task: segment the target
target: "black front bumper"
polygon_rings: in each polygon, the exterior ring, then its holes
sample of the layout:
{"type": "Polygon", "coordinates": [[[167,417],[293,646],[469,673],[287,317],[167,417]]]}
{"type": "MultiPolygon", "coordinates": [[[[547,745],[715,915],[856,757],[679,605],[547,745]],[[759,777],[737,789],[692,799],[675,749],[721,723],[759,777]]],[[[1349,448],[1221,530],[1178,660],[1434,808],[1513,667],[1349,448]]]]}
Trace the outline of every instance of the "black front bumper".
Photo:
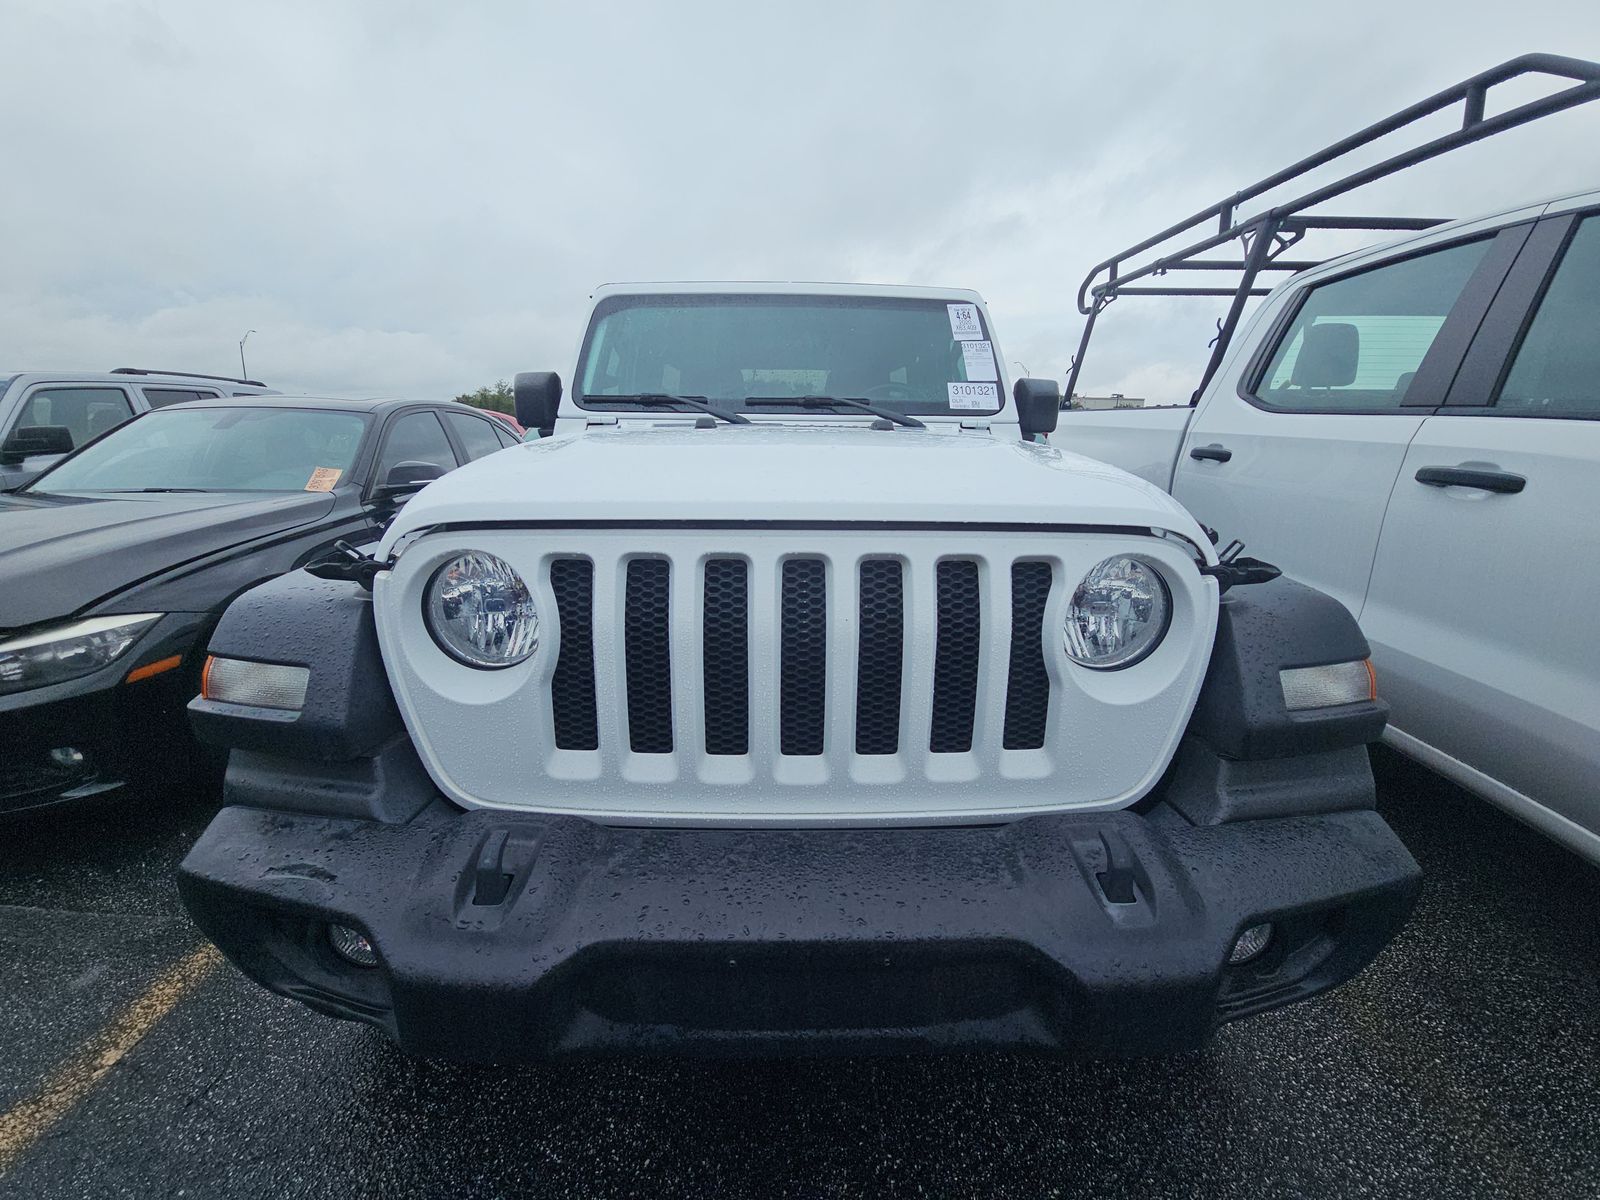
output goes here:
{"type": "Polygon", "coordinates": [[[903,1050],[984,1046],[1112,1053],[1168,1052],[1201,1046],[1219,1023],[1304,998],[1350,978],[1392,938],[1413,906],[1420,878],[1416,863],[1381,818],[1370,810],[1193,827],[1163,807],[1154,819],[1129,812],[1037,817],[998,827],[805,831],[608,828],[580,819],[458,811],[438,801],[404,824],[226,807],[182,864],[179,888],[201,928],[251,977],[322,1011],[379,1025],[412,1054],[494,1062],[606,1049],[718,1052],[903,1050]],[[366,932],[382,959],[376,969],[347,965],[328,946],[329,921],[366,932]],[[1266,952],[1241,967],[1226,962],[1241,930],[1270,920],[1275,930],[1266,952]]]}
{"type": "Polygon", "coordinates": [[[160,721],[179,731],[184,698],[162,678],[136,686],[137,696],[125,696],[126,689],[115,686],[43,702],[0,710],[0,815],[86,798],[125,786],[158,734],[160,721]]]}
{"type": "Polygon", "coordinates": [[[198,614],[174,613],[163,616],[127,655],[95,673],[34,690],[0,695],[0,816],[83,799],[122,788],[189,741],[184,705],[197,688],[198,667],[190,656],[204,617],[198,614]],[[125,681],[130,671],[174,656],[185,657],[185,665],[130,684],[125,681]]]}

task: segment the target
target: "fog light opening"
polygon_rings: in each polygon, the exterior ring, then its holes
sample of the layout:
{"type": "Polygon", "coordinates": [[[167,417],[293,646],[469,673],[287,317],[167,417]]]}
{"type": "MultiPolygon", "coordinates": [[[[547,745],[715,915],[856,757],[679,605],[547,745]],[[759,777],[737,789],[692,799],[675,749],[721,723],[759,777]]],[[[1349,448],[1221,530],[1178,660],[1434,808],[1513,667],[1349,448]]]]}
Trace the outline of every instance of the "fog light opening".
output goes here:
{"type": "Polygon", "coordinates": [[[75,747],[65,746],[53,748],[49,752],[50,761],[56,766],[62,768],[74,768],[82,766],[85,760],[83,752],[75,747]]]}
{"type": "Polygon", "coordinates": [[[340,957],[356,966],[369,968],[377,965],[378,957],[374,947],[365,935],[351,927],[339,924],[331,924],[328,928],[329,943],[340,957]]]}
{"type": "Polygon", "coordinates": [[[1239,936],[1229,955],[1228,962],[1229,966],[1238,966],[1249,962],[1258,957],[1268,947],[1274,929],[1270,923],[1263,923],[1246,928],[1239,936]]]}

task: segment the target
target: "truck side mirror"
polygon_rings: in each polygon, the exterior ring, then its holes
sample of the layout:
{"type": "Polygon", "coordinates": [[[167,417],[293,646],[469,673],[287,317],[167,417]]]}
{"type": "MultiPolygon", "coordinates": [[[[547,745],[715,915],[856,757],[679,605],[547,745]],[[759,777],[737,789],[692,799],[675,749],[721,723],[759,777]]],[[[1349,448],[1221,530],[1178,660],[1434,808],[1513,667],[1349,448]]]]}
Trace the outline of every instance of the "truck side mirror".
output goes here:
{"type": "Polygon", "coordinates": [[[1015,381],[1013,395],[1022,434],[1030,441],[1033,434],[1047,434],[1056,430],[1060,409],[1060,393],[1058,384],[1052,379],[1020,378],[1015,381]]]}
{"type": "Polygon", "coordinates": [[[542,436],[548,436],[555,423],[562,393],[562,382],[559,375],[553,372],[522,372],[515,375],[514,384],[515,414],[518,422],[526,428],[539,430],[542,436]]]}
{"type": "Polygon", "coordinates": [[[446,473],[444,468],[436,463],[408,460],[395,464],[389,469],[380,485],[374,490],[373,499],[379,501],[389,501],[417,492],[429,483],[441,477],[446,473]]]}
{"type": "Polygon", "coordinates": [[[61,455],[71,453],[75,447],[71,430],[64,426],[28,426],[16,428],[0,447],[0,461],[16,464],[33,455],[61,455]]]}

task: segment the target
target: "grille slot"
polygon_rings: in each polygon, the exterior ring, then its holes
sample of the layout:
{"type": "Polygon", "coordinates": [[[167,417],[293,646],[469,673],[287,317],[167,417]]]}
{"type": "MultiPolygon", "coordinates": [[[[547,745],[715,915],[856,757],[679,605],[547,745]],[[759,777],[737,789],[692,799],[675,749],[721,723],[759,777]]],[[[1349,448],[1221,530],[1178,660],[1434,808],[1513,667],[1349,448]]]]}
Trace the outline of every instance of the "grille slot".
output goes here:
{"type": "Polygon", "coordinates": [[[936,593],[937,625],[932,699],[932,716],[929,748],[932,753],[968,753],[972,748],[982,632],[978,566],[974,561],[941,560],[936,567],[936,593]]]}
{"type": "Polygon", "coordinates": [[[708,755],[743,755],[749,753],[749,629],[747,564],[741,559],[717,558],[706,562],[703,601],[703,671],[705,751],[708,755]]]}
{"type": "Polygon", "coordinates": [[[566,558],[551,562],[550,581],[556,602],[560,631],[560,648],[551,683],[551,707],[556,747],[563,749],[597,751],[598,739],[594,661],[593,593],[594,566],[588,559],[566,558]]]}
{"type": "Polygon", "coordinates": [[[669,753],[673,751],[672,695],[669,620],[670,565],[664,558],[636,558],[627,563],[624,617],[624,647],[630,748],[636,753],[669,753]]]}
{"type": "Polygon", "coordinates": [[[902,668],[904,648],[904,617],[902,563],[893,559],[871,559],[861,562],[860,573],[855,748],[857,755],[886,755],[898,752],[902,691],[902,668]]]}
{"type": "Polygon", "coordinates": [[[796,558],[783,561],[781,583],[779,712],[780,718],[780,754],[808,756],[823,754],[825,736],[827,628],[825,563],[819,558],[796,558]]]}
{"type": "Polygon", "coordinates": [[[1052,568],[1048,562],[1024,561],[1012,563],[1012,635],[1002,748],[1009,750],[1041,748],[1044,744],[1049,701],[1049,681],[1043,653],[1043,619],[1052,581],[1052,568]]]}

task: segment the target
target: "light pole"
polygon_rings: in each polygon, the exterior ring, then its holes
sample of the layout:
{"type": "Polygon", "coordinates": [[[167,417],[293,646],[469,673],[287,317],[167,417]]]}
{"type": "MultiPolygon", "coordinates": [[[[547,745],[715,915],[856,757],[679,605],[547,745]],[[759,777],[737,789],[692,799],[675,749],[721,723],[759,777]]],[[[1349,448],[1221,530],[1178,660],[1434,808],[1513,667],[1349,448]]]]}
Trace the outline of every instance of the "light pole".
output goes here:
{"type": "Polygon", "coordinates": [[[245,362],[245,344],[249,336],[257,331],[251,329],[246,332],[239,342],[239,349],[241,368],[241,375],[242,379],[248,379],[248,373],[245,362]]]}
{"type": "Polygon", "coordinates": [[[1019,360],[1012,360],[1012,364],[1020,369],[1023,377],[1029,377],[1029,372],[1025,365],[1019,360]]]}

